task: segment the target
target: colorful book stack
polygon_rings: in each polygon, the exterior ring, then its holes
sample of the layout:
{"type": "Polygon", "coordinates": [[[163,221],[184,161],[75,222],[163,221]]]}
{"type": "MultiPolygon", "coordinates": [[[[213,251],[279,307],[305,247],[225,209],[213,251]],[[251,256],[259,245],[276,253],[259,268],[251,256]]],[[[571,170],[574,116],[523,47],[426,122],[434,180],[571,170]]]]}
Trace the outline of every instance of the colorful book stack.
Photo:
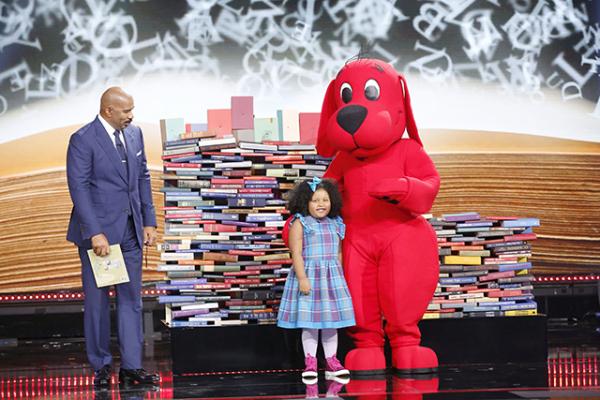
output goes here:
{"type": "Polygon", "coordinates": [[[476,212],[455,214],[447,214],[439,218],[430,217],[429,221],[436,231],[438,242],[440,262],[440,276],[438,286],[423,318],[453,318],[533,315],[537,314],[537,304],[532,293],[532,281],[531,246],[528,241],[537,239],[532,227],[539,226],[540,220],[533,218],[497,217],[481,217],[476,212]]]}
{"type": "MultiPolygon", "coordinates": [[[[283,195],[294,186],[296,180],[322,176],[331,160],[316,155],[314,145],[284,142],[271,142],[259,143],[237,140],[233,135],[223,135],[220,130],[180,133],[180,138],[163,142],[165,213],[165,230],[162,242],[159,246],[161,261],[158,269],[167,273],[168,282],[157,284],[156,288],[166,292],[157,300],[166,305],[166,322],[170,327],[211,326],[275,323],[281,292],[291,265],[290,255],[281,238],[281,230],[288,216],[283,195]]],[[[184,129],[180,120],[177,129],[184,129]]],[[[168,129],[168,123],[164,123],[164,129],[168,129]]]]}

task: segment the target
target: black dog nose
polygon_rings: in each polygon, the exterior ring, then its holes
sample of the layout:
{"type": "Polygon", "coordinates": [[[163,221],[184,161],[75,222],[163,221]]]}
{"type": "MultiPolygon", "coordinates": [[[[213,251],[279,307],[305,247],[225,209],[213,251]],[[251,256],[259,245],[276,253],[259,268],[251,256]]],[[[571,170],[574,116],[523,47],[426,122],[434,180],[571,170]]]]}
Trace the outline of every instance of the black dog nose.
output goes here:
{"type": "Polygon", "coordinates": [[[340,110],[337,115],[337,121],[340,126],[346,131],[352,135],[356,132],[361,125],[365,118],[367,114],[367,108],[357,105],[349,105],[340,110]]]}

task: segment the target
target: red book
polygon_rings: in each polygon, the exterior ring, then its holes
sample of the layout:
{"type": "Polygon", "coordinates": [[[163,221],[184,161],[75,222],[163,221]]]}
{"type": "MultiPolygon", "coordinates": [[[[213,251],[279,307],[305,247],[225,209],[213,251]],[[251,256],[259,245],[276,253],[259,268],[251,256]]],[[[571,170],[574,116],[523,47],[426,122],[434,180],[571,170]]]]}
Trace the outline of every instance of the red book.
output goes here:
{"type": "Polygon", "coordinates": [[[192,156],[193,156],[197,153],[191,152],[187,153],[185,153],[169,155],[165,155],[161,156],[161,158],[162,160],[166,160],[174,158],[192,156]]]}
{"type": "Polygon", "coordinates": [[[491,298],[499,298],[513,296],[519,296],[523,294],[523,290],[496,290],[496,291],[489,292],[487,296],[491,298]]]}
{"type": "Polygon", "coordinates": [[[254,129],[253,96],[231,96],[231,125],[232,129],[254,129]]]}
{"type": "Polygon", "coordinates": [[[283,156],[271,156],[265,157],[266,161],[284,161],[299,160],[303,160],[303,157],[300,155],[285,155],[283,156]]]}
{"type": "Polygon", "coordinates": [[[267,264],[292,264],[293,262],[291,258],[289,259],[285,259],[269,260],[268,259],[267,264]]]}
{"type": "Polygon", "coordinates": [[[207,131],[210,133],[216,134],[217,137],[223,137],[227,135],[232,135],[231,109],[209,109],[207,111],[208,127],[207,131]]]}
{"type": "Polygon", "coordinates": [[[231,179],[215,178],[211,178],[211,184],[244,184],[244,179],[231,179]]]}
{"type": "Polygon", "coordinates": [[[233,278],[235,279],[228,279],[225,281],[229,284],[256,284],[261,282],[261,280],[259,279],[255,279],[245,278],[237,279],[233,278]]]}
{"type": "Polygon", "coordinates": [[[244,176],[244,181],[251,180],[269,180],[276,181],[276,177],[258,176],[244,176]]]}
{"type": "Polygon", "coordinates": [[[515,271],[505,271],[501,272],[495,272],[484,275],[479,277],[479,281],[483,282],[486,281],[495,280],[501,278],[506,278],[515,276],[515,271]]]}
{"type": "Polygon", "coordinates": [[[320,119],[320,113],[299,113],[299,119],[300,141],[301,144],[316,144],[318,130],[320,119]]]}
{"type": "Polygon", "coordinates": [[[235,232],[237,231],[236,226],[230,225],[217,224],[214,224],[203,227],[204,231],[209,232],[235,232]]]}
{"type": "Polygon", "coordinates": [[[169,162],[165,162],[162,164],[166,167],[188,168],[200,168],[200,165],[198,164],[183,163],[169,162]]]}
{"type": "Polygon", "coordinates": [[[537,239],[537,235],[534,233],[527,233],[525,234],[517,234],[504,237],[504,241],[508,242],[511,241],[518,241],[533,240],[537,239]]]}
{"type": "Polygon", "coordinates": [[[251,256],[264,255],[267,253],[263,251],[242,250],[231,249],[233,250],[228,250],[228,254],[247,256],[251,256]]]}
{"type": "Polygon", "coordinates": [[[226,276],[242,276],[259,275],[261,271],[257,270],[247,270],[245,271],[239,271],[227,272],[223,272],[223,275],[226,276]]]}
{"type": "Polygon", "coordinates": [[[198,290],[207,289],[227,289],[231,287],[231,283],[208,283],[206,284],[202,284],[194,285],[194,289],[198,290]]]}

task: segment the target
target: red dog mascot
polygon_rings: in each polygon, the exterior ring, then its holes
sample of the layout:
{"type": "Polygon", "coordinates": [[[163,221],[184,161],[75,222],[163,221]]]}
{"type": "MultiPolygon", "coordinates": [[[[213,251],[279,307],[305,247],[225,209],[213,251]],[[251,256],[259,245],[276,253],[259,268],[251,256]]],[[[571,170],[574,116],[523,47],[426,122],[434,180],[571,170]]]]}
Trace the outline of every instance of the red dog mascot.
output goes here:
{"type": "Polygon", "coordinates": [[[417,325],[425,311],[437,284],[439,269],[436,236],[432,228],[420,214],[428,212],[439,190],[439,176],[431,160],[423,149],[413,117],[408,89],[405,80],[388,64],[376,59],[359,59],[345,65],[328,87],[323,104],[317,142],[318,154],[329,157],[337,154],[324,176],[337,180],[343,197],[343,216],[348,230],[343,245],[343,263],[346,277],[353,300],[357,325],[348,331],[356,346],[346,357],[346,367],[358,374],[383,373],[385,369],[383,316],[385,320],[385,329],[391,345],[393,367],[400,373],[434,373],[438,365],[437,356],[431,349],[420,346],[420,332],[417,325]],[[401,139],[406,128],[409,139],[401,139]]]}

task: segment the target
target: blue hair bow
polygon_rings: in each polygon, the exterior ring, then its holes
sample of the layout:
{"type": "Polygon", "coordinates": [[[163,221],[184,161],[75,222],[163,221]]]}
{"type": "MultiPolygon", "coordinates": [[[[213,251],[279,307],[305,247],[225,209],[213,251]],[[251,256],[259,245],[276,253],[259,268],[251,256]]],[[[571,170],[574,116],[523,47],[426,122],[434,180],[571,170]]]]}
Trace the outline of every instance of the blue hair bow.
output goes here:
{"type": "Polygon", "coordinates": [[[315,192],[317,187],[321,182],[322,180],[318,177],[314,176],[316,177],[313,177],[312,181],[307,182],[313,192],[315,192]]]}

